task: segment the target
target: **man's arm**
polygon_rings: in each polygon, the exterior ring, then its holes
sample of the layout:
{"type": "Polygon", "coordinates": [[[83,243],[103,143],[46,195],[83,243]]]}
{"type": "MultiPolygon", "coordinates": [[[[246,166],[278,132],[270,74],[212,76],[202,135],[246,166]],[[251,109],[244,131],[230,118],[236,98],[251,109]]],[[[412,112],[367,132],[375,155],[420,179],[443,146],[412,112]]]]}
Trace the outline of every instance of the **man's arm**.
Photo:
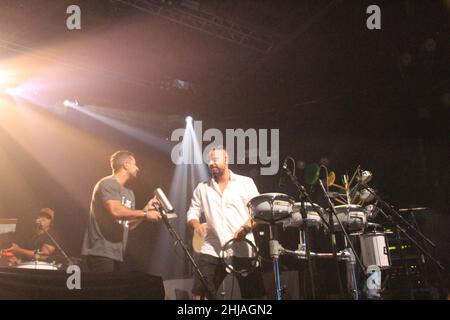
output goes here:
{"type": "MultiPolygon", "coordinates": [[[[238,230],[237,229],[234,235],[234,239],[243,240],[247,234],[251,232],[256,226],[257,225],[253,218],[250,215],[248,219],[238,230]]],[[[258,189],[257,188],[253,180],[254,179],[248,178],[247,185],[247,193],[248,191],[247,197],[249,202],[252,198],[253,198],[259,195],[258,189]]]]}
{"type": "Polygon", "coordinates": [[[246,236],[246,235],[252,231],[252,229],[256,227],[256,222],[251,218],[249,218],[235,233],[233,238],[239,240],[243,240],[246,236]]]}
{"type": "Polygon", "coordinates": [[[48,244],[46,244],[46,243],[42,245],[38,253],[35,255],[36,259],[36,260],[40,260],[43,261],[48,259],[48,257],[54,253],[56,249],[55,246],[48,244]]]}
{"type": "Polygon", "coordinates": [[[17,256],[28,259],[29,260],[33,260],[35,257],[36,252],[33,250],[25,249],[16,244],[17,243],[12,243],[11,247],[5,250],[6,252],[10,252],[17,256]]]}
{"type": "Polygon", "coordinates": [[[188,221],[188,224],[192,227],[194,231],[202,237],[203,237],[206,235],[207,231],[209,228],[208,224],[204,223],[202,224],[196,219],[192,219],[188,221]]]}
{"type": "Polygon", "coordinates": [[[106,210],[116,219],[125,220],[130,220],[139,219],[141,220],[145,218],[152,221],[157,221],[161,219],[160,213],[156,210],[152,208],[148,208],[148,210],[136,210],[130,209],[122,205],[120,201],[116,200],[108,200],[104,202],[106,210]]]}
{"type": "Polygon", "coordinates": [[[198,233],[202,237],[204,237],[209,227],[206,223],[201,224],[199,220],[200,220],[202,210],[201,205],[201,201],[200,184],[194,191],[190,207],[187,214],[187,221],[189,225],[193,228],[194,232],[198,233]]]}

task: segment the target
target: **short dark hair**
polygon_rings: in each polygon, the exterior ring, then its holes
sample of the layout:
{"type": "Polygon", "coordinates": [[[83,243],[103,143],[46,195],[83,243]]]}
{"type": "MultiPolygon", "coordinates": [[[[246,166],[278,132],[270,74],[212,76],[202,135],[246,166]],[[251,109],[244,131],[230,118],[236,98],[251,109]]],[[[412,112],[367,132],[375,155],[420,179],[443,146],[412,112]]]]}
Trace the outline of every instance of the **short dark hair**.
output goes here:
{"type": "Polygon", "coordinates": [[[39,210],[38,216],[45,216],[49,218],[50,220],[54,220],[55,212],[53,209],[49,208],[43,208],[39,210]]]}
{"type": "Polygon", "coordinates": [[[120,150],[118,151],[117,151],[111,155],[110,160],[111,169],[115,172],[121,168],[125,161],[126,162],[129,158],[134,158],[134,154],[126,150],[120,150]]]}

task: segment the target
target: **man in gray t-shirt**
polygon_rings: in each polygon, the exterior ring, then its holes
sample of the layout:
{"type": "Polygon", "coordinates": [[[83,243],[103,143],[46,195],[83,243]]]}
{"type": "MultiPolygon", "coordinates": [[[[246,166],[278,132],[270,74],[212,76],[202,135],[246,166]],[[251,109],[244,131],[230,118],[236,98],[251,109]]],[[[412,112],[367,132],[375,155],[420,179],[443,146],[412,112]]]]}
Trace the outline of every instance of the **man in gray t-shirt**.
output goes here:
{"type": "Polygon", "coordinates": [[[158,201],[154,198],[149,201],[143,210],[135,210],[135,197],[133,191],[125,187],[125,183],[131,179],[137,177],[138,168],[133,154],[127,151],[117,151],[111,156],[110,160],[112,171],[112,175],[105,177],[98,181],[94,188],[91,201],[88,226],[84,236],[82,248],[82,255],[86,256],[86,262],[90,272],[110,272],[119,271],[125,252],[129,229],[133,229],[143,220],[157,221],[161,219],[160,213],[153,206],[158,201]]]}

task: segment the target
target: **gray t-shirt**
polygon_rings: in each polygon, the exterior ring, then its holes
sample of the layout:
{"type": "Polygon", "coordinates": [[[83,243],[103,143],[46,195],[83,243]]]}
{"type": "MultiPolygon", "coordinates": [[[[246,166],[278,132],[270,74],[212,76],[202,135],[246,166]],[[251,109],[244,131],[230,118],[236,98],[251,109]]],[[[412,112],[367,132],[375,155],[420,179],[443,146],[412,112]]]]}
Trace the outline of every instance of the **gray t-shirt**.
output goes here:
{"type": "Polygon", "coordinates": [[[123,205],[131,209],[135,209],[135,197],[133,191],[120,185],[118,181],[112,176],[108,176],[101,179],[96,185],[94,189],[91,201],[89,217],[88,227],[85,233],[82,248],[82,255],[100,256],[110,258],[117,261],[123,261],[128,235],[128,221],[115,219],[106,209],[105,204],[106,200],[118,200],[123,205]]]}

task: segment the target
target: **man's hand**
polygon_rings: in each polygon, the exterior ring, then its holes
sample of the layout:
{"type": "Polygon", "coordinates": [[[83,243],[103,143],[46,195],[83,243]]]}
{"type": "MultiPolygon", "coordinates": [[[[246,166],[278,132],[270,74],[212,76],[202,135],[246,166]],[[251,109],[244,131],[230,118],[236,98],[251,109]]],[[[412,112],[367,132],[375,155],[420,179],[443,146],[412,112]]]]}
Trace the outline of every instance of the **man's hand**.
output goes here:
{"type": "Polygon", "coordinates": [[[251,231],[251,227],[246,225],[245,225],[241,227],[235,232],[233,239],[241,241],[244,240],[247,234],[251,231]]]}
{"type": "Polygon", "coordinates": [[[8,261],[8,265],[12,267],[13,266],[17,266],[21,261],[21,260],[14,256],[10,257],[9,257],[7,261],[8,261]]]}
{"type": "Polygon", "coordinates": [[[154,210],[150,210],[147,212],[147,216],[146,216],[148,221],[155,222],[159,221],[162,218],[160,213],[158,211],[154,210]]]}
{"type": "Polygon", "coordinates": [[[146,218],[148,221],[155,222],[159,221],[162,218],[160,212],[156,210],[156,209],[155,205],[160,205],[155,195],[152,199],[150,199],[144,208],[144,212],[147,212],[146,218]]]}
{"type": "Polygon", "coordinates": [[[11,247],[10,247],[3,251],[8,252],[10,252],[14,254],[18,253],[20,250],[21,249],[20,246],[15,243],[12,243],[11,247]]]}
{"type": "Polygon", "coordinates": [[[203,224],[199,224],[194,230],[200,237],[204,238],[206,235],[209,228],[208,224],[206,223],[201,223],[203,224]]]}
{"type": "Polygon", "coordinates": [[[144,208],[144,211],[154,210],[156,209],[155,205],[160,205],[155,195],[152,199],[150,199],[144,208]]]}

